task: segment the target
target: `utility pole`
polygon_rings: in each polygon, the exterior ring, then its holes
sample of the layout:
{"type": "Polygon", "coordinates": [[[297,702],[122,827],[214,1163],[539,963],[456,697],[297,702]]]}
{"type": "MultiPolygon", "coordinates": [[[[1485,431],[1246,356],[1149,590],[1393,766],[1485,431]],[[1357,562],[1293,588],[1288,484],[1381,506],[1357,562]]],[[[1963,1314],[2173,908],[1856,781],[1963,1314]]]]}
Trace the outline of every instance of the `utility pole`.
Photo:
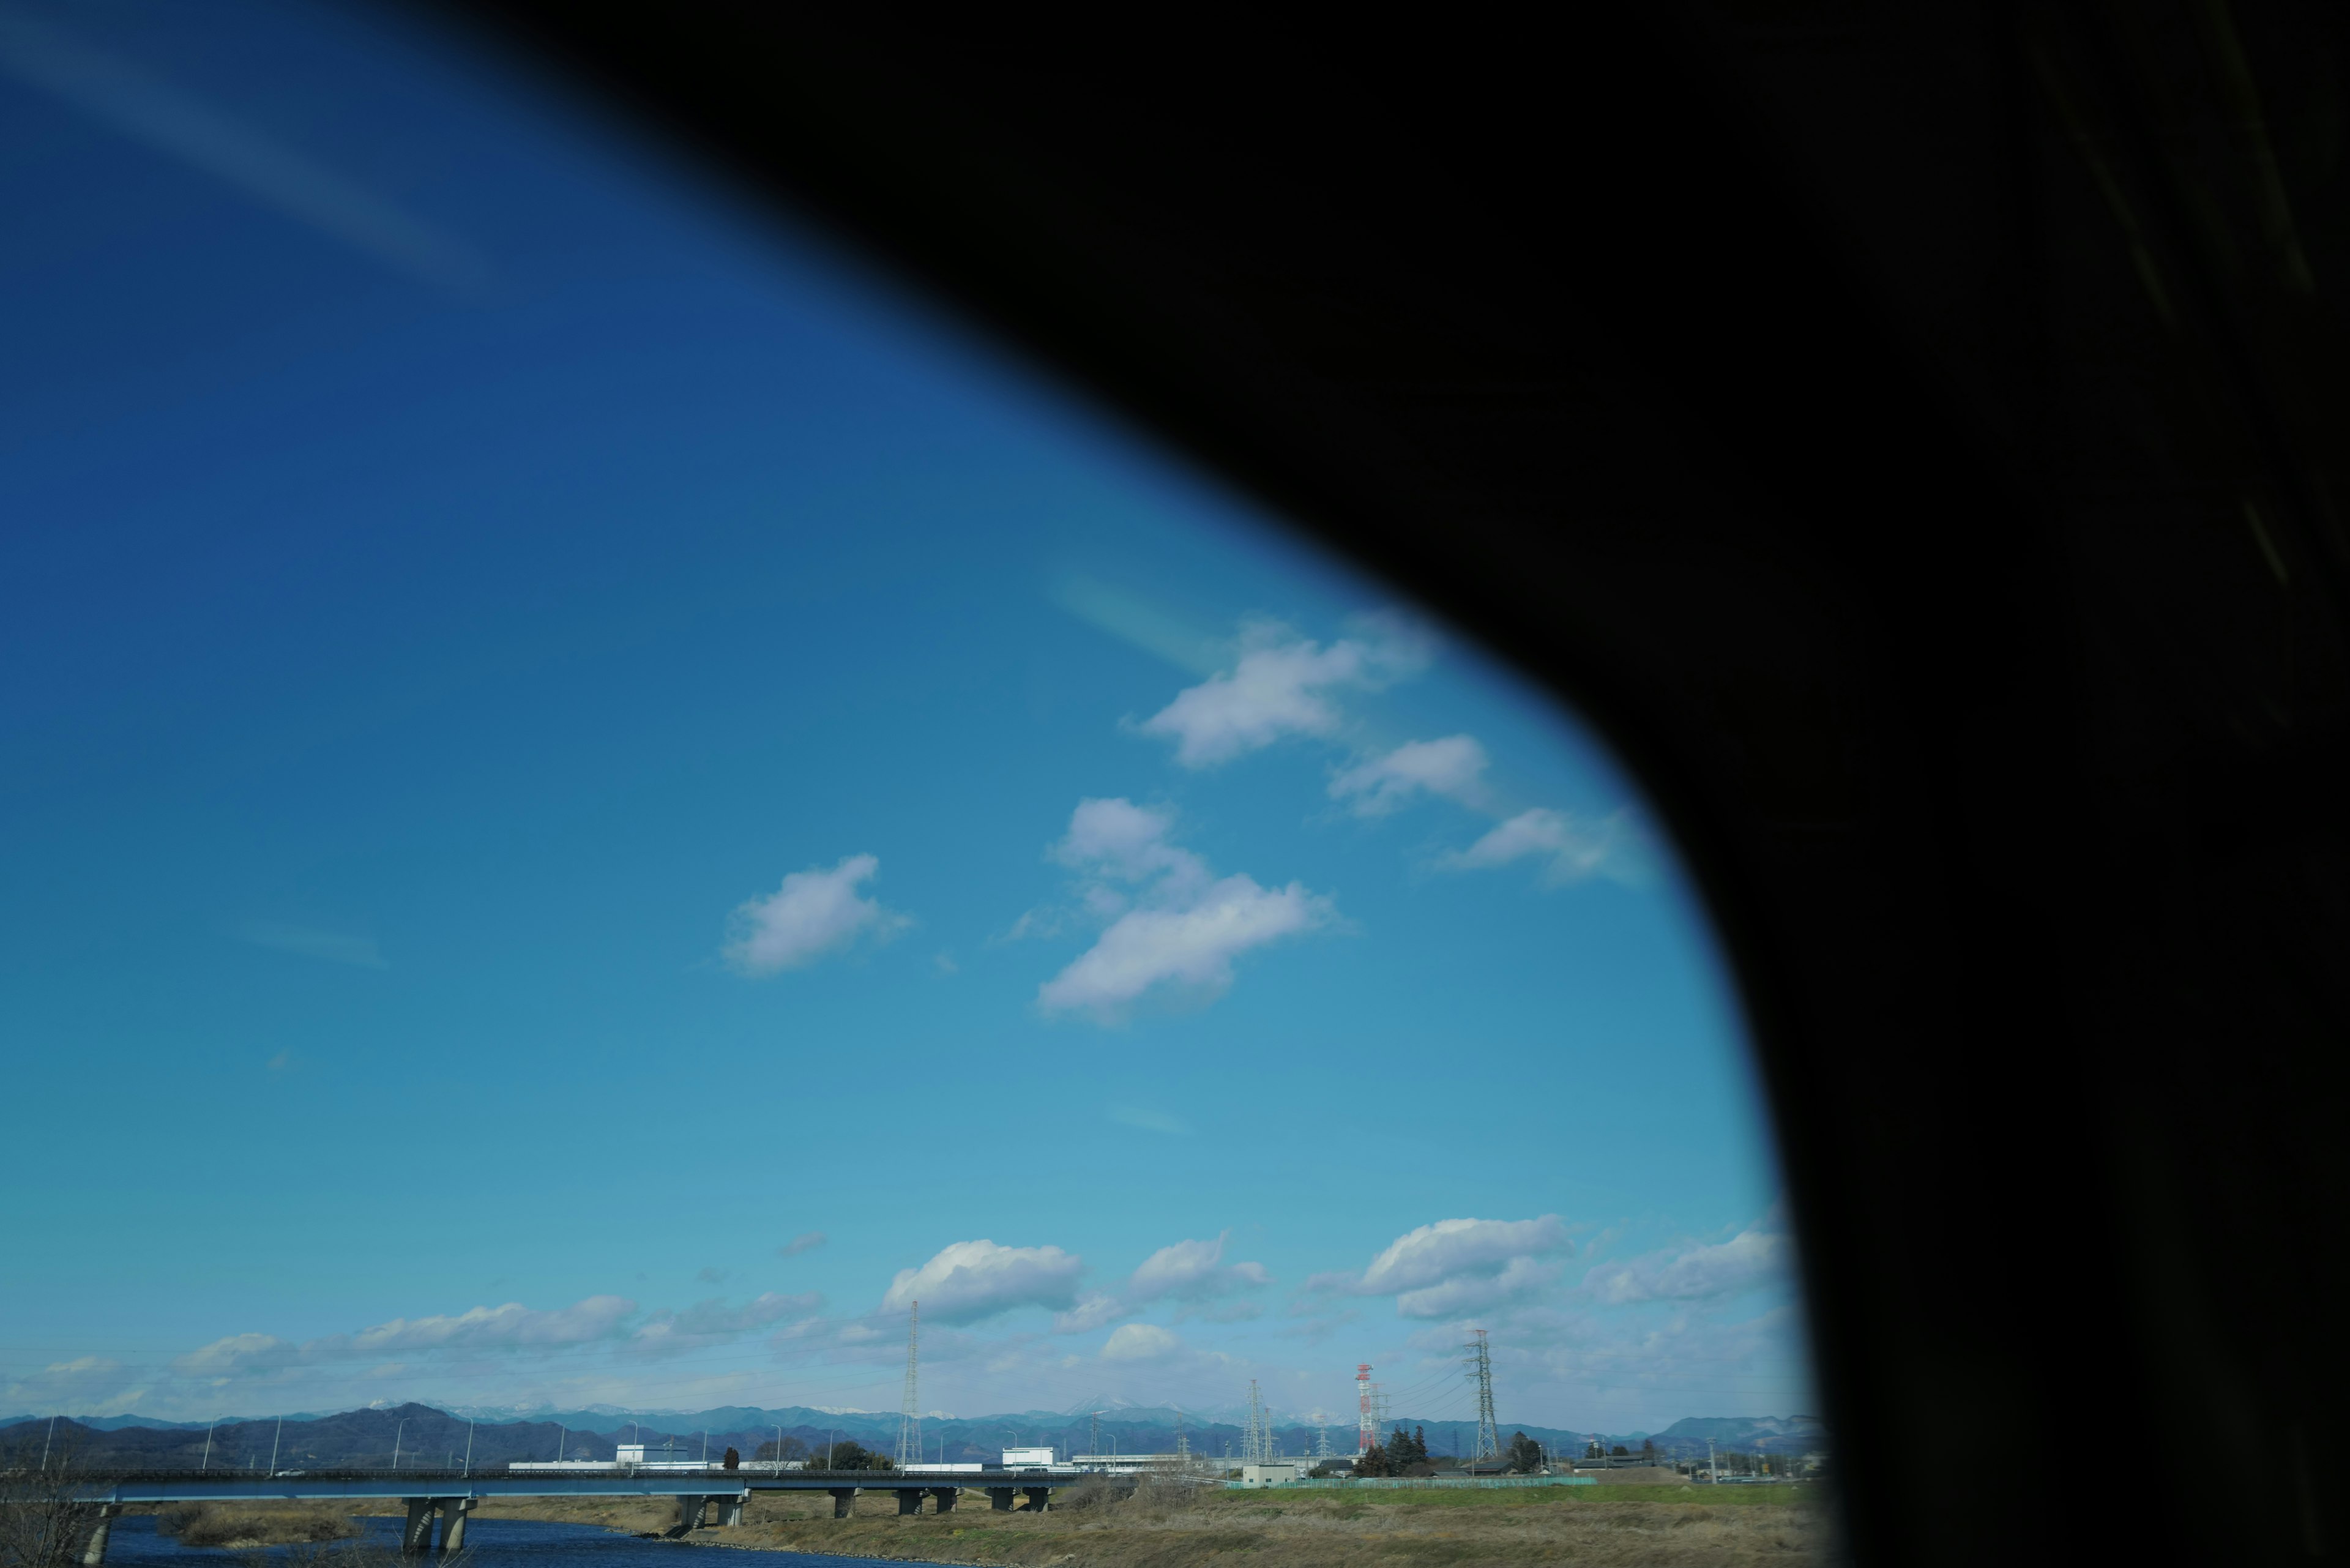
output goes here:
{"type": "Polygon", "coordinates": [[[282,1438],[283,1416],[277,1419],[276,1433],[273,1438],[273,1447],[270,1466],[270,1474],[275,1476],[276,1469],[279,1442],[282,1438]]]}
{"type": "Polygon", "coordinates": [[[57,1417],[54,1413],[47,1426],[40,1469],[45,1473],[57,1417]]]}
{"type": "Polygon", "coordinates": [[[1464,1347],[1470,1352],[1466,1361],[1478,1387],[1478,1411],[1479,1426],[1474,1459],[1480,1461],[1499,1457],[1500,1449],[1492,1392],[1490,1351],[1487,1330],[1471,1330],[1474,1338],[1464,1347]]]}
{"type": "MultiPolygon", "coordinates": [[[[555,1457],[556,1461],[559,1463],[563,1459],[564,1445],[567,1436],[567,1428],[558,1425],[558,1441],[555,1457]]],[[[397,1444],[395,1453],[395,1469],[397,1464],[397,1444]]],[[[639,1441],[640,1457],[641,1459],[641,1447],[639,1441]]]]}
{"type": "Polygon", "coordinates": [[[1714,1440],[1709,1437],[1708,1444],[1710,1480],[1717,1485],[1719,1481],[1719,1469],[1715,1451],[1714,1440]]]}
{"type": "Polygon", "coordinates": [[[470,1476],[470,1459],[473,1441],[475,1420],[469,1417],[468,1440],[463,1469],[465,1475],[470,1476]]]}
{"type": "Polygon", "coordinates": [[[920,1428],[920,1421],[918,1388],[919,1300],[910,1303],[908,1349],[900,1426],[895,1458],[897,1468],[902,1471],[910,1465],[921,1463],[920,1428]]]}
{"type": "Polygon", "coordinates": [[[1089,1454],[1097,1456],[1100,1452],[1098,1438],[1100,1410],[1096,1410],[1089,1413],[1090,1417],[1088,1449],[1089,1454]]]}
{"type": "Polygon", "coordinates": [[[1371,1366],[1367,1364],[1358,1364],[1356,1379],[1358,1389],[1358,1453],[1367,1451],[1376,1440],[1377,1416],[1369,1379],[1371,1366]]]}
{"type": "Polygon", "coordinates": [[[213,1446],[213,1435],[217,1423],[216,1419],[208,1428],[202,1463],[200,1465],[200,1472],[208,1471],[210,1448],[213,1446]]]}
{"type": "Polygon", "coordinates": [[[1189,1469],[1190,1454],[1188,1437],[1181,1410],[1179,1406],[1175,1408],[1176,1419],[1176,1450],[1179,1465],[1189,1469]]]}

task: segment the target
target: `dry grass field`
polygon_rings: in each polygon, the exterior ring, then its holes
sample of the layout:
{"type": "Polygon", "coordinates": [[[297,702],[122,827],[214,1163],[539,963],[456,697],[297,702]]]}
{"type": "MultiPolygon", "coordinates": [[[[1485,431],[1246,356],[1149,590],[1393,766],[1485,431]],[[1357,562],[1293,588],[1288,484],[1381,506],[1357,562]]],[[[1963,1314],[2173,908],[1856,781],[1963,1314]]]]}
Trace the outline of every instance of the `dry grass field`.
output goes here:
{"type": "MultiPolygon", "coordinates": [[[[755,1493],[742,1527],[702,1529],[687,1539],[696,1544],[1011,1568],[1543,1568],[1569,1564],[1605,1568],[1739,1568],[1800,1564],[1822,1558],[1827,1542],[1828,1511],[1810,1489],[1702,1490],[1682,1487],[1423,1491],[1140,1494],[1125,1501],[1100,1498],[1041,1512],[993,1513],[983,1492],[967,1493],[953,1512],[899,1518],[889,1493],[866,1493],[850,1520],[834,1520],[828,1497],[755,1493]]],[[[589,1523],[650,1535],[674,1525],[675,1509],[664,1503],[486,1502],[476,1517],[524,1517],[589,1523]]]]}
{"type": "MultiPolygon", "coordinates": [[[[953,1511],[899,1518],[889,1492],[861,1495],[853,1518],[835,1521],[826,1494],[754,1493],[741,1527],[699,1529],[679,1545],[780,1550],[860,1558],[1016,1568],[1791,1568],[1827,1558],[1831,1521],[1824,1493],[1813,1488],[1698,1489],[1684,1485],[1509,1490],[1248,1492],[1146,1489],[1128,1499],[1072,1492],[1047,1512],[992,1512],[985,1492],[966,1492],[953,1511]]],[[[674,1503],[662,1500],[484,1499],[473,1517],[529,1519],[591,1525],[643,1536],[666,1535],[679,1519],[674,1503]]],[[[234,1527],[233,1544],[325,1541],[319,1509],[243,1506],[199,1534],[234,1527]]]]}
{"type": "Polygon", "coordinates": [[[259,1502],[255,1503],[208,1503],[156,1510],[159,1532],[174,1538],[185,1546],[243,1550],[265,1546],[335,1542],[357,1534],[346,1505],[329,1502],[297,1504],[259,1502]]]}

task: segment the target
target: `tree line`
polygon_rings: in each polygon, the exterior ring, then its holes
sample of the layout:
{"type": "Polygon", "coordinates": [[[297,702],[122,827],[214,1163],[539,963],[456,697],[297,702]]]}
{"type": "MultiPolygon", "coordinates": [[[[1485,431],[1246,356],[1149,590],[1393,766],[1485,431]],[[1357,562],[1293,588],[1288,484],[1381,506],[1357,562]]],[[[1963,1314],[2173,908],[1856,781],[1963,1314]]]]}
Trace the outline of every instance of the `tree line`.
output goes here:
{"type": "MultiPolygon", "coordinates": [[[[1430,1459],[1423,1428],[1414,1427],[1409,1432],[1399,1424],[1384,1441],[1375,1441],[1357,1458],[1352,1474],[1367,1478],[1433,1476],[1438,1467],[1430,1459]]],[[[1518,1430],[1503,1454],[1511,1473],[1534,1474],[1544,1469],[1544,1458],[1541,1445],[1518,1430]]]]}
{"type": "Polygon", "coordinates": [[[840,1470],[886,1470],[895,1469],[893,1457],[867,1448],[853,1439],[839,1439],[818,1450],[796,1437],[785,1436],[779,1443],[773,1441],[761,1444],[754,1455],[754,1463],[778,1460],[805,1462],[815,1468],[840,1470]]]}

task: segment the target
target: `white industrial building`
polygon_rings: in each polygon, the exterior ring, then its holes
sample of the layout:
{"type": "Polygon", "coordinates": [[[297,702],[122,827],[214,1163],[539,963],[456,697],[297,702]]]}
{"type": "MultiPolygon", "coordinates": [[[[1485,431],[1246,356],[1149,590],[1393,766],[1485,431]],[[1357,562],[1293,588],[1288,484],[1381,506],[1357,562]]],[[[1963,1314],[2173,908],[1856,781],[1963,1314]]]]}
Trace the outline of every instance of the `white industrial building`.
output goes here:
{"type": "Polygon", "coordinates": [[[1315,1461],[1299,1459],[1261,1463],[1246,1463],[1241,1466],[1241,1486],[1250,1488],[1272,1486],[1295,1482],[1305,1479],[1315,1461]]]}

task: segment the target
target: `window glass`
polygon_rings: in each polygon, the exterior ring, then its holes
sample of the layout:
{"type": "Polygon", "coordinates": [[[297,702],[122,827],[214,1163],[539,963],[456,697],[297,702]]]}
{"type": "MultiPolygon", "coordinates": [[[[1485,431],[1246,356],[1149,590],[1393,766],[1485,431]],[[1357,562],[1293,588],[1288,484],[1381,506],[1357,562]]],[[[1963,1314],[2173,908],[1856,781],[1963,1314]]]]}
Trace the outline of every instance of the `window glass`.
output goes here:
{"type": "Polygon", "coordinates": [[[1658,1480],[1817,1470],[1790,1236],[1734,999],[1700,906],[1639,792],[1589,731],[1435,620],[923,302],[556,98],[390,16],[223,1],[200,6],[25,5],[0,12],[0,976],[14,1223],[0,1262],[0,1411],[16,1445],[62,1428],[96,1468],[431,1467],[658,1457],[1003,1463],[1006,1451],[1345,1460],[1407,1422],[1423,1469],[1653,1460],[1658,1480]]]}

